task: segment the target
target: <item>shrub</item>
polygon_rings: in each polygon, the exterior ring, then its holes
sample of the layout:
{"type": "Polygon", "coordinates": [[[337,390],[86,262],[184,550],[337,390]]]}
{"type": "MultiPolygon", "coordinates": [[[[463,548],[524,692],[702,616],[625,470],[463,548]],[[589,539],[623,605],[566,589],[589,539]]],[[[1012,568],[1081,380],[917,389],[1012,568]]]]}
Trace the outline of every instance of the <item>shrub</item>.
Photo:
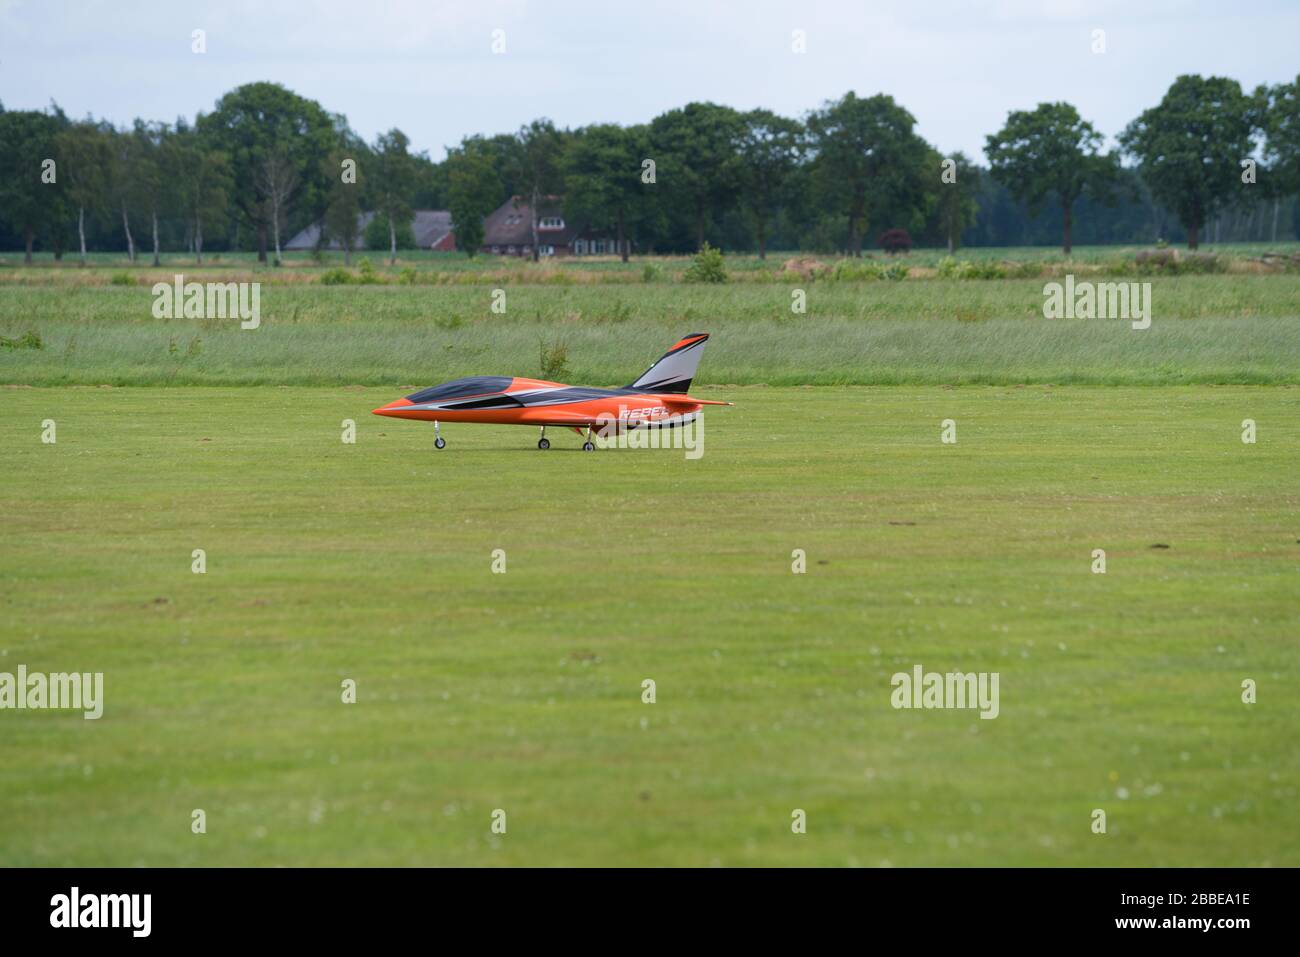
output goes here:
{"type": "Polygon", "coordinates": [[[656,281],[661,278],[663,271],[662,267],[656,263],[646,263],[642,270],[642,281],[647,283],[656,281]]]}
{"type": "Polygon", "coordinates": [[[717,283],[726,283],[728,279],[721,250],[713,248],[706,242],[694,258],[692,265],[688,267],[683,276],[684,282],[717,283]]]}
{"type": "Polygon", "coordinates": [[[380,284],[384,281],[377,273],[373,265],[368,257],[362,257],[358,263],[359,275],[356,280],[360,284],[380,284]]]}
{"type": "Polygon", "coordinates": [[[125,272],[118,272],[111,275],[110,280],[110,284],[116,286],[133,286],[137,284],[135,277],[129,273],[125,272]]]}
{"type": "Polygon", "coordinates": [[[355,278],[351,272],[341,267],[335,267],[323,272],[319,280],[322,285],[343,285],[355,283],[355,278]]]}
{"type": "Polygon", "coordinates": [[[417,271],[412,267],[406,267],[401,270],[398,280],[399,284],[414,285],[417,279],[417,271]]]}
{"type": "Polygon", "coordinates": [[[542,379],[550,381],[562,381],[569,373],[567,363],[568,353],[567,346],[563,341],[557,341],[549,345],[544,341],[539,342],[539,356],[542,379]]]}
{"type": "Polygon", "coordinates": [[[884,268],[882,274],[885,279],[893,281],[901,281],[907,278],[909,271],[909,267],[903,263],[894,263],[884,268]]]}
{"type": "Polygon", "coordinates": [[[882,278],[884,271],[880,265],[870,260],[841,259],[837,261],[830,271],[829,278],[833,281],[870,281],[882,278]]]}
{"type": "Polygon", "coordinates": [[[893,228],[882,233],[878,240],[878,245],[888,253],[893,254],[910,252],[913,245],[912,238],[906,229],[898,228],[893,228]]]}

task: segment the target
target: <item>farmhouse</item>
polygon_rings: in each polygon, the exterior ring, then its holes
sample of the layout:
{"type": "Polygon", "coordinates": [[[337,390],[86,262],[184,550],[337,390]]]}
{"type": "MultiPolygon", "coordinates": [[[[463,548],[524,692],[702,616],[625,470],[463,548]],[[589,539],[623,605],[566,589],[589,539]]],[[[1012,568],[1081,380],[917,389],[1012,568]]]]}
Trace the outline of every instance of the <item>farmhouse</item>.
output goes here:
{"type": "MultiPolygon", "coordinates": [[[[617,239],[604,232],[590,230],[585,224],[573,224],[565,221],[562,196],[545,196],[538,203],[538,229],[537,242],[540,256],[564,257],[590,255],[611,255],[619,253],[617,239]]],[[[533,254],[532,214],[531,203],[524,197],[515,195],[484,220],[484,238],[481,251],[490,254],[529,257],[533,254]]],[[[624,241],[630,253],[630,240],[624,241]]]]}
{"type": "MultiPolygon", "coordinates": [[[[417,248],[438,251],[455,251],[455,243],[450,212],[443,210],[415,210],[412,226],[417,248]]],[[[310,250],[316,248],[321,236],[321,224],[315,223],[298,233],[284,246],[285,250],[310,250]]],[[[359,242],[376,213],[364,212],[358,216],[358,234],[359,242]]],[[[340,251],[342,245],[332,239],[321,248],[340,251]]]]}

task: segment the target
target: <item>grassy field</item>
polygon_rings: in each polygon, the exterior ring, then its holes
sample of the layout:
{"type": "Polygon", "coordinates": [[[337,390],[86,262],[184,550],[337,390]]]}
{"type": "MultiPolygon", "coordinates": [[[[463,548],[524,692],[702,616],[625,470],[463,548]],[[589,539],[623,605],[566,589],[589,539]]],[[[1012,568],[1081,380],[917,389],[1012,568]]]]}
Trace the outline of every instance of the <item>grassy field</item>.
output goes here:
{"type": "Polygon", "coordinates": [[[682,334],[699,330],[715,334],[700,374],[712,383],[785,385],[1015,383],[1138,384],[1300,384],[1300,275],[1242,276],[1170,276],[1151,280],[1151,328],[1135,331],[1126,320],[1043,319],[1043,280],[808,283],[805,315],[791,312],[792,289],[782,284],[505,286],[505,314],[492,313],[492,288],[480,286],[366,286],[272,285],[261,291],[261,327],[242,331],[235,320],[155,320],[148,286],[0,285],[0,336],[13,341],[34,332],[43,348],[0,348],[0,382],[46,385],[330,384],[425,385],[457,376],[502,371],[538,375],[541,344],[567,348],[569,382],[625,384],[682,334]]]}
{"type": "Polygon", "coordinates": [[[1300,865],[1298,778],[1300,391],[1290,387],[912,387],[710,389],[736,406],[708,412],[704,457],[688,462],[678,450],[578,452],[571,434],[541,454],[529,429],[448,427],[449,448],[434,453],[429,428],[367,415],[393,388],[0,388],[0,467],[4,471],[0,669],[104,671],[106,706],[99,722],[59,712],[0,712],[0,864],[29,864],[877,864],[1300,865]],[[1000,673],[1000,715],[892,709],[889,676],[912,667],[1000,673]],[[1259,704],[1241,703],[1242,679],[1258,681],[1259,704]],[[358,420],[356,445],[340,442],[341,419],[358,420]],[[1090,833],[1092,809],[1107,810],[1108,834],[1090,833]],[[1241,443],[1242,419],[1258,421],[1258,444],[1241,443]],[[939,443],[944,418],[957,421],[957,445],[939,443]],[[807,550],[807,574],[791,574],[791,550],[807,550]],[[1107,550],[1107,574],[1091,574],[1092,549],[1107,550]],[[42,420],[57,421],[57,445],[40,443],[42,420]],[[207,834],[190,833],[192,809],[207,811],[207,834]],[[793,809],[807,811],[807,834],[790,833],[793,809]],[[207,574],[190,572],[194,548],[207,550],[207,574]],[[357,681],[357,704],[340,702],[341,681],[357,681]],[[506,810],[507,834],[490,833],[491,813],[506,810]],[[657,681],[657,703],[641,703],[643,679],[657,681]],[[489,569],[496,548],[507,552],[506,574],[489,569]]]}
{"type": "MultiPolygon", "coordinates": [[[[1131,261],[1138,252],[1156,248],[1151,245],[1098,245],[1074,247],[1068,258],[1056,247],[964,247],[956,250],[953,257],[974,262],[989,261],[1050,264],[1101,265],[1131,261]]],[[[610,280],[640,280],[646,263],[658,264],[667,275],[678,275],[690,262],[689,255],[635,256],[626,264],[617,257],[586,257],[552,261],[545,266],[574,273],[597,272],[610,280]]],[[[302,251],[284,252],[282,270],[258,264],[255,252],[236,251],[205,254],[205,266],[218,269],[257,269],[270,275],[308,273],[345,264],[343,252],[323,251],[319,257],[302,251]]],[[[515,257],[479,255],[472,259],[459,252],[448,253],[400,249],[394,276],[405,266],[421,272],[460,273],[488,272],[524,264],[515,257]]],[[[786,260],[809,256],[833,263],[837,254],[771,251],[765,261],[753,254],[727,250],[727,268],[739,274],[779,269],[786,260]]],[[[1202,244],[1199,252],[1244,259],[1268,254],[1292,255],[1300,252],[1300,240],[1282,238],[1279,242],[1202,244]]],[[[91,251],[87,259],[93,268],[132,271],[149,269],[151,250],[141,250],[136,263],[131,263],[124,251],[91,251]]],[[[37,253],[34,264],[48,276],[50,269],[78,270],[79,254],[73,249],[58,263],[51,253],[37,253]]],[[[946,249],[916,248],[900,260],[921,269],[936,266],[948,253],[946,249]]],[[[381,271],[387,268],[388,250],[362,250],[353,254],[353,264],[366,257],[381,271]]],[[[0,252],[0,268],[17,274],[24,263],[22,251],[0,252]]],[[[196,261],[190,253],[163,252],[163,268],[178,266],[193,267],[196,261]]],[[[883,261],[889,258],[880,249],[863,251],[869,256],[883,261]]],[[[1185,247],[1171,247],[1186,255],[1185,247]]]]}

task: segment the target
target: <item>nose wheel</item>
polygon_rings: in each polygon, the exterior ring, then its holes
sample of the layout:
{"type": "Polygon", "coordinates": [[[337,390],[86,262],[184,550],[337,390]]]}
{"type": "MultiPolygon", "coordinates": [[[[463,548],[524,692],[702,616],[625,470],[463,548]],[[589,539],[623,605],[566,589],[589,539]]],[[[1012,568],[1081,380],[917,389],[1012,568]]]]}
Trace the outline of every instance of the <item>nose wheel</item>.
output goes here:
{"type": "Polygon", "coordinates": [[[540,437],[538,443],[538,448],[543,451],[550,448],[550,442],[545,436],[545,426],[540,426],[540,437]]]}

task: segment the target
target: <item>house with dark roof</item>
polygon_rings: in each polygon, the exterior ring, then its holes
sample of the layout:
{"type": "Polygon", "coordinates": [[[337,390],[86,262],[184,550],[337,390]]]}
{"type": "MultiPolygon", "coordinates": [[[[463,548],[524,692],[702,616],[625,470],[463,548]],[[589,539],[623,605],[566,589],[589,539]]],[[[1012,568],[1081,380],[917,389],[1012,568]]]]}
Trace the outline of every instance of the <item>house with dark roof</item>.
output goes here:
{"type": "MultiPolygon", "coordinates": [[[[413,216],[412,228],[416,245],[420,249],[451,252],[455,250],[455,243],[450,212],[443,210],[415,210],[413,216]]],[[[309,226],[294,236],[284,246],[284,250],[310,250],[316,248],[321,238],[321,224],[317,223],[309,226]]],[[[366,228],[375,216],[375,212],[362,212],[358,218],[358,246],[362,244],[366,228]]],[[[321,248],[338,251],[342,248],[338,241],[332,239],[321,248]]]]}
{"type": "MultiPolygon", "coordinates": [[[[617,239],[604,232],[591,230],[586,225],[567,222],[564,216],[562,196],[544,196],[538,203],[538,225],[537,242],[539,255],[543,257],[561,257],[591,255],[614,255],[619,253],[617,239]]],[[[530,200],[521,196],[514,196],[485,219],[482,252],[486,254],[531,257],[533,253],[532,210],[530,200]]],[[[630,241],[625,241],[630,252],[630,241]]]]}

